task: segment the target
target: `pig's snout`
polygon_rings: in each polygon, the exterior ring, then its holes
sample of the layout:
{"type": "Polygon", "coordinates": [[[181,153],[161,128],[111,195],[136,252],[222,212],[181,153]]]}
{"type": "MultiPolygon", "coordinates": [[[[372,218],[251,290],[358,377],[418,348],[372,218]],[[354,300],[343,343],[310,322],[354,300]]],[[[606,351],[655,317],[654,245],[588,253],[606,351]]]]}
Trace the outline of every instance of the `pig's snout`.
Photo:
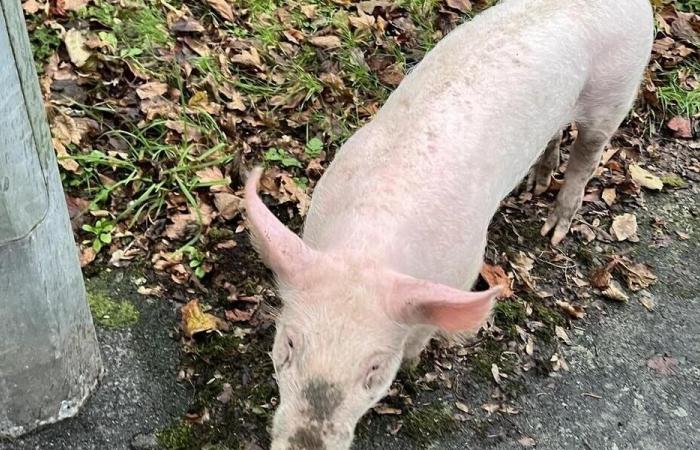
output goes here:
{"type": "Polygon", "coordinates": [[[271,450],[348,450],[352,442],[354,426],[330,421],[319,421],[305,417],[301,414],[292,416],[286,415],[284,410],[280,410],[276,415],[273,426],[271,450]]]}

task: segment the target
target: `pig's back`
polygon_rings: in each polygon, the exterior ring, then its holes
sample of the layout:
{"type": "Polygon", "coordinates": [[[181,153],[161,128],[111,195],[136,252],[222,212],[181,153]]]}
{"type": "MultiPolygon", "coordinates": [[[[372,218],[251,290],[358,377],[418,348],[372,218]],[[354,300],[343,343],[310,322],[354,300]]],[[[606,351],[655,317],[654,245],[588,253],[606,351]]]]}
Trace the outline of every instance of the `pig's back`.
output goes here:
{"type": "Polygon", "coordinates": [[[453,31],[410,73],[371,123],[361,129],[344,145],[315,190],[303,238],[318,249],[351,249],[374,256],[409,274],[452,284],[475,277],[482,254],[488,224],[500,201],[524,175],[555,133],[579,114],[579,97],[592,78],[608,77],[611,84],[633,71],[627,62],[614,59],[619,55],[646,62],[645,56],[630,55],[623,48],[638,49],[651,32],[642,30],[651,10],[646,0],[507,0],[453,31]]]}

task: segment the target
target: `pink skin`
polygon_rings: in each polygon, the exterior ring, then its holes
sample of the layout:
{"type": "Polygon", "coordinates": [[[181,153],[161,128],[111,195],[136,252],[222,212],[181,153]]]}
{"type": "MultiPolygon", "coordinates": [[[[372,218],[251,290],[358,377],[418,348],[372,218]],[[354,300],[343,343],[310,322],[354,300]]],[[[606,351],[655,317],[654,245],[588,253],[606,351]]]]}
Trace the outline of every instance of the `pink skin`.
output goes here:
{"type": "MultiPolygon", "coordinates": [[[[274,217],[255,192],[262,171],[255,168],[247,181],[245,199],[249,225],[255,245],[266,264],[276,273],[284,306],[278,319],[278,330],[272,353],[282,400],[273,424],[273,449],[349,448],[357,420],[385,395],[402,361],[406,344],[416,328],[427,327],[433,332],[436,328],[448,332],[476,331],[489,315],[500,288],[482,292],[468,292],[401,274],[357,255],[320,252],[312,249],[274,217]]],[[[410,349],[413,358],[421,349],[410,349]]]]}
{"type": "Polygon", "coordinates": [[[350,447],[356,421],[386,393],[403,359],[416,358],[435,332],[474,332],[487,319],[498,291],[469,292],[482,264],[489,223],[501,201],[535,165],[530,185],[539,193],[547,188],[551,172],[558,166],[558,137],[566,124],[576,122],[579,134],[568,161],[564,184],[541,231],[556,245],[564,238],[580,206],[585,186],[597,167],[603,148],[628,112],[648,60],[653,39],[653,16],[648,0],[505,0],[452,31],[411,71],[372,120],[347,140],[315,187],[302,239],[283,226],[267,209],[255,192],[261,171],[254,171],[247,182],[245,203],[252,237],[263,260],[276,274],[283,306],[277,319],[277,333],[272,353],[281,399],[272,427],[272,450],[342,450],[350,447]]]}

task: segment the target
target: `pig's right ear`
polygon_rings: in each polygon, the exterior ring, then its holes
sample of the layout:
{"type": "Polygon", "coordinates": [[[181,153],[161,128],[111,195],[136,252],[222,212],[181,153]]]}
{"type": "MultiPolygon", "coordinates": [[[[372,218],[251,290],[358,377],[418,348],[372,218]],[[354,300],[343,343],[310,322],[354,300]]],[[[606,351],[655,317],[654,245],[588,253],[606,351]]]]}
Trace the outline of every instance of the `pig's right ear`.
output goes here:
{"type": "Polygon", "coordinates": [[[278,220],[264,204],[256,192],[262,172],[261,167],[257,167],[250,172],[246,182],[245,191],[245,206],[249,228],[254,246],[267,266],[275,273],[280,281],[291,286],[301,287],[306,270],[315,258],[315,252],[311,249],[294,233],[278,220]]]}
{"type": "Polygon", "coordinates": [[[448,332],[476,332],[488,318],[498,295],[502,291],[499,286],[486,291],[476,292],[463,291],[444,285],[399,274],[393,274],[391,292],[388,298],[387,306],[389,314],[397,321],[414,325],[428,325],[436,327],[448,332]]]}

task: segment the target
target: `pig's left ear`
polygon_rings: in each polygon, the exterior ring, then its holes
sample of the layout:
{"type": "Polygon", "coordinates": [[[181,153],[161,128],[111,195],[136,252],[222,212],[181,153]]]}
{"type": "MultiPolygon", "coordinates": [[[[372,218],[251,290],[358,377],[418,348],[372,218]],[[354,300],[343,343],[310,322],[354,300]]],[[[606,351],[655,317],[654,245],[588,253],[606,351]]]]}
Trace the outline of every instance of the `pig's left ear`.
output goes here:
{"type": "Polygon", "coordinates": [[[501,290],[499,286],[486,291],[476,292],[469,292],[456,289],[444,285],[397,274],[394,279],[387,306],[391,314],[397,321],[410,324],[418,324],[435,326],[446,332],[475,332],[488,318],[497,297],[501,290]]]}
{"type": "Polygon", "coordinates": [[[316,252],[308,247],[300,238],[277,219],[274,215],[264,204],[257,193],[258,184],[263,170],[259,167],[250,172],[245,188],[245,206],[253,243],[264,262],[277,276],[279,280],[287,284],[298,287],[302,287],[309,267],[316,258],[316,252]]]}

